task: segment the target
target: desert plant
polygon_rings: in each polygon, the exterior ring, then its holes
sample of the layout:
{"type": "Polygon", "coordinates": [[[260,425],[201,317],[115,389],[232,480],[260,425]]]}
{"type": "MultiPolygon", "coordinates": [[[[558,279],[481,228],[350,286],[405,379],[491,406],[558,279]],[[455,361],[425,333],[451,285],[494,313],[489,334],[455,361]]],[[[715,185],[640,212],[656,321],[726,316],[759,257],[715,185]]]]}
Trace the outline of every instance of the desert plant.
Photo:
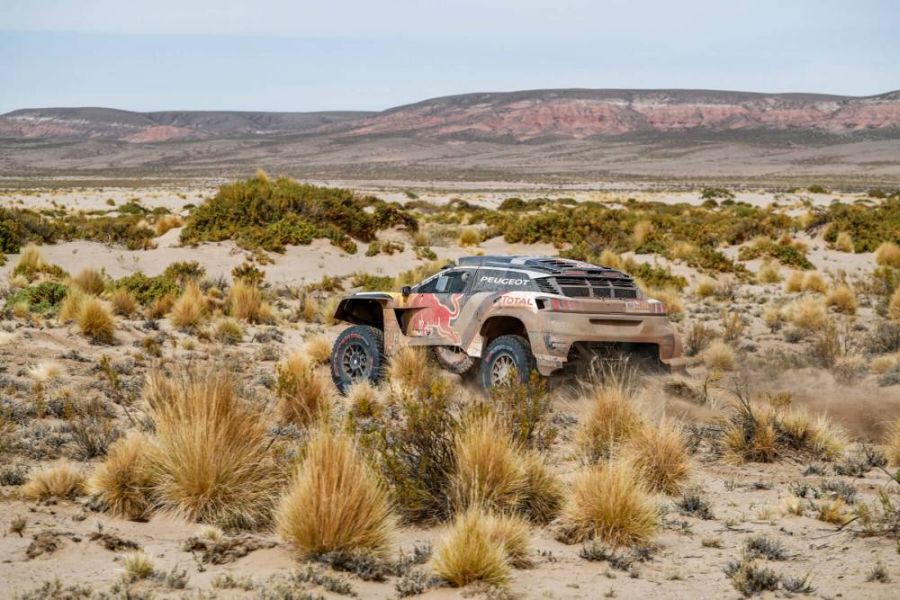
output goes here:
{"type": "Polygon", "coordinates": [[[257,286],[246,283],[239,279],[232,287],[229,293],[229,313],[234,318],[252,323],[267,323],[273,320],[271,308],[268,303],[264,301],[261,290],[257,286]]]}
{"type": "Polygon", "coordinates": [[[678,290],[671,287],[663,288],[651,288],[646,290],[647,296],[660,301],[665,305],[667,314],[673,315],[683,313],[684,311],[684,305],[679,294],[678,290]]]}
{"type": "Polygon", "coordinates": [[[177,296],[173,294],[166,294],[152,300],[147,310],[147,316],[151,319],[158,319],[163,317],[170,312],[177,299],[177,296]]]}
{"type": "Polygon", "coordinates": [[[834,308],[837,312],[851,315],[856,313],[857,305],[857,300],[855,292],[848,285],[842,284],[837,286],[829,292],[826,298],[826,305],[834,308]]]}
{"type": "Polygon", "coordinates": [[[169,317],[173,325],[180,329],[189,331],[194,329],[201,324],[207,313],[206,300],[197,283],[192,280],[187,283],[181,296],[175,301],[170,312],[169,317]]]}
{"type": "Polygon", "coordinates": [[[525,474],[521,457],[502,421],[492,413],[470,419],[456,436],[455,445],[456,467],[451,481],[452,493],[456,506],[463,510],[470,506],[481,506],[487,510],[508,511],[515,508],[521,500],[525,481],[525,474]]]}
{"type": "Polygon", "coordinates": [[[883,242],[877,247],[875,254],[876,263],[881,266],[892,267],[890,268],[900,269],[900,246],[892,242],[883,242]]]}
{"type": "Polygon", "coordinates": [[[631,462],[651,491],[672,495],[680,493],[685,480],[689,474],[689,458],[681,428],[667,421],[664,421],[657,426],[645,425],[635,432],[625,446],[625,457],[631,462]]]}
{"type": "Polygon", "coordinates": [[[563,504],[565,496],[565,491],[558,477],[550,471],[542,456],[536,451],[529,451],[522,457],[522,464],[525,477],[521,500],[517,511],[536,523],[546,524],[557,516],[563,504]]]}
{"type": "Polygon", "coordinates": [[[103,273],[92,268],[85,268],[75,276],[71,278],[71,284],[78,288],[86,294],[97,296],[101,295],[106,290],[106,279],[103,273]]]}
{"type": "Polygon", "coordinates": [[[86,298],[78,313],[77,324],[82,334],[89,338],[92,342],[97,343],[110,344],[114,342],[115,322],[107,309],[101,301],[96,298],[86,298]]]}
{"type": "Polygon", "coordinates": [[[629,462],[608,460],[585,468],[575,476],[567,503],[562,514],[566,540],[575,543],[596,539],[613,546],[646,544],[657,530],[659,515],[639,476],[629,462]]]}
{"type": "Polygon", "coordinates": [[[462,586],[475,582],[482,582],[493,585],[501,585],[507,582],[509,575],[509,565],[504,542],[493,534],[493,520],[480,509],[472,508],[465,512],[458,514],[448,534],[438,545],[432,563],[432,567],[436,574],[454,586],[462,586]]]}
{"type": "Polygon", "coordinates": [[[528,556],[530,549],[530,532],[528,523],[517,515],[498,513],[489,513],[487,517],[489,534],[492,540],[500,542],[511,566],[518,568],[528,568],[532,563],[528,556]]]}
{"type": "Polygon", "coordinates": [[[460,246],[476,246],[482,242],[482,234],[477,228],[464,228],[460,233],[458,241],[460,246]]]}
{"type": "Polygon", "coordinates": [[[589,413],[576,434],[576,446],[583,461],[593,463],[610,456],[614,446],[625,441],[641,427],[642,419],[634,404],[634,397],[625,382],[612,380],[590,390],[588,398],[590,405],[589,413]]]}
{"type": "Polygon", "coordinates": [[[228,369],[208,369],[183,370],[168,378],[156,371],[148,378],[145,393],[157,435],[159,452],[154,471],[156,481],[155,492],[162,507],[190,519],[230,527],[257,527],[268,523],[278,482],[267,451],[269,444],[265,425],[258,410],[247,405],[237,397],[228,369]]]}
{"type": "Polygon", "coordinates": [[[792,270],[785,282],[785,291],[792,293],[798,293],[803,290],[804,274],[802,271],[792,270]]]}
{"type": "Polygon", "coordinates": [[[324,374],[317,370],[315,365],[303,354],[294,352],[276,366],[276,392],[279,400],[277,410],[280,420],[285,423],[293,423],[302,427],[308,426],[315,421],[327,417],[333,403],[332,384],[324,374]]]}
{"type": "Polygon", "coordinates": [[[125,575],[127,580],[131,582],[149,578],[154,574],[155,570],[152,560],[142,551],[136,551],[125,556],[123,560],[123,565],[125,569],[125,575]]]}
{"type": "Polygon", "coordinates": [[[741,400],[725,430],[724,443],[727,457],[733,462],[771,462],[777,457],[776,434],[773,412],[764,407],[755,405],[746,400],[741,400]]]}
{"type": "Polygon", "coordinates": [[[825,294],[828,288],[824,278],[816,271],[810,271],[805,274],[802,286],[802,291],[807,292],[812,292],[821,294],[825,294]]]}
{"type": "Polygon", "coordinates": [[[730,371],[734,370],[736,366],[736,357],[733,349],[725,342],[721,340],[714,340],[703,353],[704,364],[711,370],[730,371]]]}
{"type": "Polygon", "coordinates": [[[313,556],[328,553],[352,554],[362,552],[384,555],[387,551],[394,524],[387,490],[377,476],[370,470],[350,435],[322,429],[313,433],[306,448],[304,458],[298,466],[277,510],[276,520],[279,533],[305,556],[313,556]]]}
{"type": "Polygon", "coordinates": [[[65,297],[60,305],[60,309],[58,315],[60,322],[65,323],[71,321],[77,320],[83,305],[90,296],[84,293],[80,288],[74,287],[70,287],[67,291],[65,297]]]}
{"type": "Polygon", "coordinates": [[[768,284],[777,283],[781,281],[780,269],[776,263],[769,261],[765,261],[760,267],[757,273],[757,281],[762,284],[768,284]]]}
{"type": "Polygon", "coordinates": [[[716,281],[708,277],[703,277],[695,284],[694,291],[694,295],[699,298],[705,298],[713,296],[718,288],[716,281]]]}
{"type": "Polygon", "coordinates": [[[57,465],[44,468],[31,474],[28,480],[21,488],[21,492],[24,497],[33,500],[45,500],[50,498],[71,499],[84,494],[84,477],[75,467],[69,464],[62,463],[57,465]]]}
{"type": "Polygon", "coordinates": [[[238,344],[244,339],[244,330],[238,322],[229,318],[220,320],[215,329],[215,338],[220,342],[224,344],[238,344]]]}
{"type": "Polygon", "coordinates": [[[799,329],[807,332],[821,329],[825,324],[827,317],[824,304],[820,298],[809,296],[794,301],[787,305],[786,310],[787,315],[792,324],[799,329]]]}
{"type": "Polygon", "coordinates": [[[854,247],[853,240],[850,234],[846,232],[840,232],[837,236],[834,243],[834,248],[840,252],[851,253],[854,251],[854,247]]]}
{"type": "Polygon", "coordinates": [[[112,306],[114,314],[124,317],[131,317],[138,309],[138,304],[133,294],[124,288],[119,288],[112,292],[110,296],[110,302],[112,306]]]}
{"type": "Polygon", "coordinates": [[[323,335],[315,335],[306,340],[303,350],[306,355],[315,365],[322,365],[328,363],[331,357],[332,343],[328,338],[323,335]]]}
{"type": "Polygon", "coordinates": [[[429,365],[427,355],[423,349],[409,346],[404,346],[392,356],[387,369],[388,379],[392,385],[410,391],[422,390],[433,378],[432,372],[433,367],[429,365]]]}
{"type": "Polygon", "coordinates": [[[716,336],[716,332],[699,321],[695,321],[690,324],[684,336],[684,341],[685,353],[689,356],[694,356],[703,351],[716,336]]]}
{"type": "Polygon", "coordinates": [[[162,236],[170,230],[174,228],[182,226],[182,219],[177,215],[173,215],[169,214],[160,216],[155,223],[154,230],[157,237],[162,236]]]}
{"type": "Polygon", "coordinates": [[[88,491],[99,496],[111,512],[118,516],[133,520],[142,520],[148,516],[153,506],[152,491],[154,482],[153,465],[153,455],[155,448],[151,440],[142,432],[133,432],[125,438],[119,440],[112,445],[104,462],[99,465],[88,482],[88,491]]]}
{"type": "Polygon", "coordinates": [[[890,297],[888,304],[888,316],[894,321],[900,321],[900,286],[898,286],[890,297]]]}
{"type": "Polygon", "coordinates": [[[883,444],[884,444],[886,458],[887,458],[890,465],[900,467],[900,419],[896,419],[888,427],[885,433],[883,444]]]}

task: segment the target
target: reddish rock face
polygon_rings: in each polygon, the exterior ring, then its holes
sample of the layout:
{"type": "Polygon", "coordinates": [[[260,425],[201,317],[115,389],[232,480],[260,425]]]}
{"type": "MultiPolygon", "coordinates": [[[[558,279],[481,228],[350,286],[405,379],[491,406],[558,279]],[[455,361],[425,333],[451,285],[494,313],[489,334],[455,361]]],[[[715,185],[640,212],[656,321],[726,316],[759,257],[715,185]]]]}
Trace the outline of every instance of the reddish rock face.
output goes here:
{"type": "Polygon", "coordinates": [[[490,141],[528,141],[548,139],[574,139],[654,133],[749,131],[820,132],[840,135],[873,130],[896,130],[900,134],[900,91],[866,98],[804,94],[762,94],[735,92],[677,90],[538,90],[521,92],[474,94],[434,99],[377,113],[261,113],[173,111],[162,113],[141,113],[99,108],[67,109],[27,109],[0,116],[0,137],[24,139],[39,138],[105,139],[135,143],[161,142],[177,139],[208,139],[239,136],[270,137],[299,133],[338,137],[357,137],[372,134],[405,137],[476,139],[490,141]]]}

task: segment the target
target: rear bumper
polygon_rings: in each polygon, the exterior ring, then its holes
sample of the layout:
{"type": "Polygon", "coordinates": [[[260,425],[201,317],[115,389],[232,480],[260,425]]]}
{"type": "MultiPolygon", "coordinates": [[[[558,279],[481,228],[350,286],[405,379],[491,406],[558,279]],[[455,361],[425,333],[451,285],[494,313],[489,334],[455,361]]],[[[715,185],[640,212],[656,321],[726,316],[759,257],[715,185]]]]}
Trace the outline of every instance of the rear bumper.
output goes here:
{"type": "Polygon", "coordinates": [[[664,315],[657,315],[614,313],[587,313],[539,311],[538,327],[529,336],[533,352],[537,361],[538,370],[545,376],[563,367],[569,359],[573,345],[577,343],[604,343],[641,346],[645,348],[649,345],[656,346],[660,363],[671,372],[679,372],[685,370],[685,363],[680,342],[672,325],[664,315]]]}

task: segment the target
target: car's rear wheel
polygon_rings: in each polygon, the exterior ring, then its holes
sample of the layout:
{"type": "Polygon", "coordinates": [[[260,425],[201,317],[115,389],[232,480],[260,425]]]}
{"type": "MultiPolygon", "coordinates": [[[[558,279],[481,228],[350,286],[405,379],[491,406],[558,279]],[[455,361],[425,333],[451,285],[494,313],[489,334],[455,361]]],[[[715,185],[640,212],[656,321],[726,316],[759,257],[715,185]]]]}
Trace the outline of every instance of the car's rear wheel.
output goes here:
{"type": "Polygon", "coordinates": [[[527,383],[531,373],[535,368],[535,360],[528,342],[524,337],[516,335],[505,335],[497,338],[488,345],[487,350],[482,358],[480,376],[482,388],[486,390],[516,381],[527,383]]]}
{"type": "Polygon", "coordinates": [[[355,325],[344,330],[338,337],[334,344],[331,357],[331,372],[333,381],[341,393],[346,393],[353,384],[364,380],[376,385],[382,376],[384,364],[384,351],[383,332],[371,326],[355,325]]]}

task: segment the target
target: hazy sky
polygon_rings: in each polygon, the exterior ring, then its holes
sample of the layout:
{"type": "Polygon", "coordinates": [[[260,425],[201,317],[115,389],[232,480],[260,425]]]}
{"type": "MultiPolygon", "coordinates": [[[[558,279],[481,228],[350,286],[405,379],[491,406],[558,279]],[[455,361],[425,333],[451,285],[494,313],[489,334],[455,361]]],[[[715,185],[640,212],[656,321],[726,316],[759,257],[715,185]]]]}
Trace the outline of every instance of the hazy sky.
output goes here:
{"type": "Polygon", "coordinates": [[[134,110],[201,109],[281,110],[377,109],[455,93],[560,87],[623,88],[706,88],[777,92],[799,91],[868,95],[900,88],[900,0],[447,0],[249,1],[217,0],[0,0],[0,112],[27,106],[109,106],[134,110]]]}

